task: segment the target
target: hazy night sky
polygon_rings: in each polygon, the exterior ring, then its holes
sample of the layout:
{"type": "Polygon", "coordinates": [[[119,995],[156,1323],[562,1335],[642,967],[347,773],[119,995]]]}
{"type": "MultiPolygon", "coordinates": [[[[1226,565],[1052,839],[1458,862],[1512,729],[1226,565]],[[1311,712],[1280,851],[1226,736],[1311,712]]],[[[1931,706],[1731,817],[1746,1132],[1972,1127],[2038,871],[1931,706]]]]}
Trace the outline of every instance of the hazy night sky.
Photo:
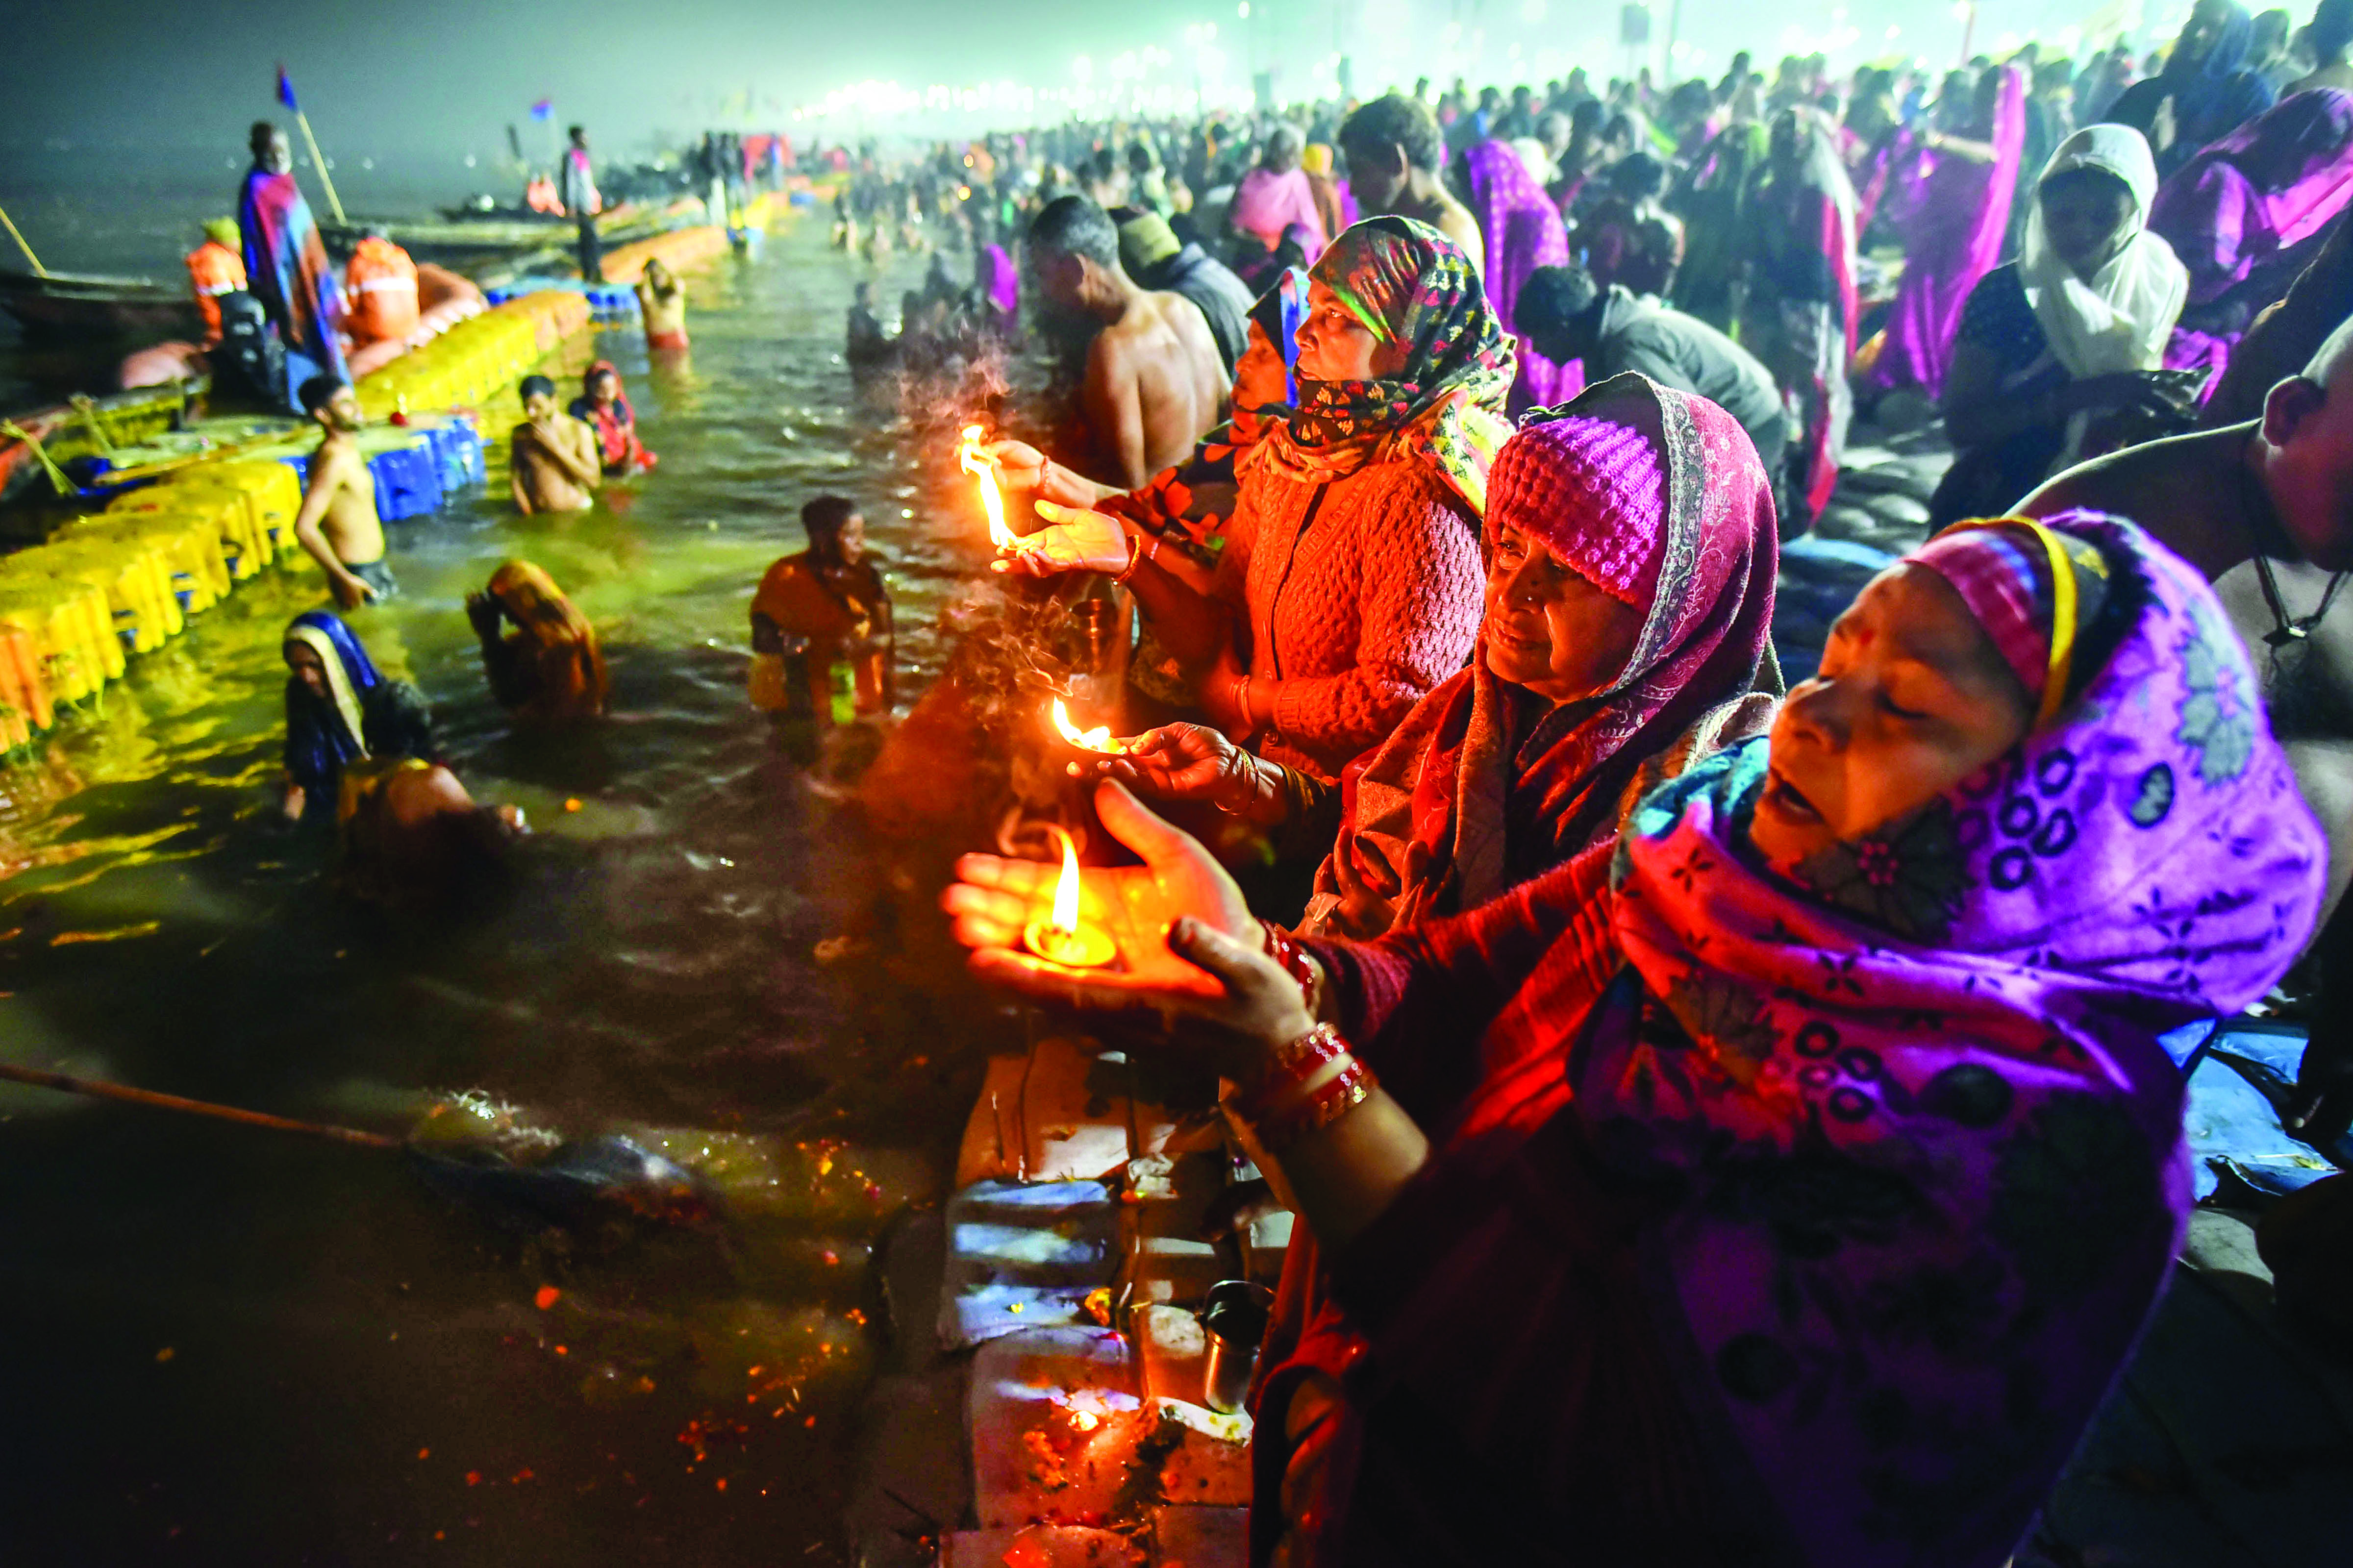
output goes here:
{"type": "MultiPolygon", "coordinates": [[[[1285,93],[1306,92],[1336,38],[1350,43],[1360,92],[1379,91],[1393,72],[1448,74],[1483,33],[1484,80],[1538,79],[1579,61],[1599,77],[1620,68],[1615,5],[1603,0],[1261,0],[1252,22],[1238,21],[1234,0],[875,0],[849,4],[764,0],[562,1],[417,0],[374,5],[85,0],[45,6],[42,25],[16,28],[0,59],[1,140],[19,147],[48,141],[237,149],[250,120],[272,112],[271,69],[282,59],[322,141],[340,162],[364,153],[500,153],[505,126],[542,95],[618,149],[655,132],[744,121],[725,111],[749,89],[758,94],[760,121],[787,123],[790,107],[867,77],[919,86],[1010,79],[1038,87],[1069,82],[1080,54],[1101,62],[1147,45],[1182,54],[1187,26],[1215,22],[1229,84],[1246,82],[1250,66],[1282,62],[1285,93]],[[1348,27],[1369,20],[1368,36],[1351,38],[1348,27]]],[[[1944,0],[1870,0],[1760,12],[1738,0],[1683,0],[1682,37],[1701,50],[1692,68],[1716,71],[1731,47],[1748,46],[1765,65],[1786,49],[1833,40],[1846,64],[1896,48],[1950,64],[1961,29],[1944,0]]],[[[1981,7],[1976,46],[2114,8],[1990,0],[1981,7]]],[[[1654,35],[1662,41],[1670,0],[1656,0],[1654,35]]],[[[1189,80],[1189,63],[1163,68],[1163,79],[1189,80]]],[[[2151,5],[2153,20],[2178,5],[2151,5]]]]}

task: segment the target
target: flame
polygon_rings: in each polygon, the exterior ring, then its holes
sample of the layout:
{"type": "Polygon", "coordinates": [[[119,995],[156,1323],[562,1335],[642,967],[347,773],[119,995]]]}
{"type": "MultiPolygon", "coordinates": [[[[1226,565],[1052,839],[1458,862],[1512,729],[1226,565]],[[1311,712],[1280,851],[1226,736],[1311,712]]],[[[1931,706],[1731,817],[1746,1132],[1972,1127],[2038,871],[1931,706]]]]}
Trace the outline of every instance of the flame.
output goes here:
{"type": "Polygon", "coordinates": [[[1081,879],[1074,841],[1071,835],[1058,826],[1054,828],[1062,845],[1062,866],[1058,881],[1051,919],[1052,929],[1063,932],[1075,932],[1078,928],[1078,910],[1081,879]]]}
{"type": "Polygon", "coordinates": [[[1106,754],[1123,754],[1126,748],[1112,736],[1108,725],[1100,726],[1082,731],[1079,731],[1071,719],[1062,698],[1057,696],[1052,701],[1050,714],[1054,726],[1067,742],[1075,747],[1106,754]]]}
{"type": "Polygon", "coordinates": [[[1019,548],[1020,541],[1005,524],[1003,503],[993,467],[980,454],[983,427],[977,424],[964,427],[958,454],[960,468],[978,477],[980,497],[987,518],[991,542],[1000,552],[1019,548]]]}

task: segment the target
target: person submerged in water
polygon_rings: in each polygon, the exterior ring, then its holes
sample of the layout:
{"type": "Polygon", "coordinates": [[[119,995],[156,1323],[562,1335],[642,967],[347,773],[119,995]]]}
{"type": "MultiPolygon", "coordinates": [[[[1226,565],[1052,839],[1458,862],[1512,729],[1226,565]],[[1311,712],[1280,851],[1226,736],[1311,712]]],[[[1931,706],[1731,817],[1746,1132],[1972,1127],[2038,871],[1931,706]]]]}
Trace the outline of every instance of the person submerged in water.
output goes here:
{"type": "Polygon", "coordinates": [[[439,909],[486,888],[502,868],[508,845],[529,831],[522,810],[511,805],[485,805],[476,803],[449,767],[417,758],[368,759],[354,763],[343,772],[336,804],[342,852],[341,884],[353,896],[403,910],[439,909]]]}
{"type": "Polygon", "coordinates": [[[355,437],[366,423],[351,384],[337,375],[319,375],[304,382],[299,394],[305,412],[324,432],[308,464],[304,497],[292,528],[296,539],[322,569],[336,604],[345,611],[396,595],[398,586],[385,558],[385,542],[376,505],[374,478],[355,437]]]}
{"type": "Polygon", "coordinates": [[[511,489],[517,508],[525,514],[585,510],[590,507],[604,473],[596,434],[586,425],[558,409],[554,382],[545,376],[534,374],[522,379],[518,389],[526,417],[512,433],[511,489]]]}
{"type": "Polygon", "coordinates": [[[591,364],[583,376],[583,395],[571,401],[568,413],[595,432],[604,474],[616,477],[652,468],[659,459],[642,446],[637,435],[635,410],[622,387],[617,367],[610,361],[599,360],[591,364]]]}
{"type": "Polygon", "coordinates": [[[509,561],[497,569],[484,591],[469,595],[466,608],[479,640],[493,696],[518,720],[553,722],[602,715],[607,707],[608,679],[595,628],[543,570],[526,561],[509,561]]]}
{"type": "Polygon", "coordinates": [[[690,345],[685,324],[686,292],[681,283],[659,258],[648,261],[637,289],[649,351],[683,350],[690,345]]]}
{"type": "Polygon", "coordinates": [[[865,558],[864,519],[849,499],[828,494],[807,502],[801,515],[810,547],[776,562],[763,578],[750,609],[754,655],[749,690],[754,707],[800,717],[832,711],[835,666],[848,665],[857,713],[887,712],[892,702],[892,608],[886,584],[878,569],[865,558]]]}
{"type": "Polygon", "coordinates": [[[316,801],[335,801],[345,765],[368,759],[430,758],[437,752],[431,711],[423,694],[410,682],[382,677],[352,628],[332,613],[314,611],[300,616],[287,627],[282,654],[290,672],[285,693],[286,733],[281,805],[287,818],[300,821],[316,801]]]}

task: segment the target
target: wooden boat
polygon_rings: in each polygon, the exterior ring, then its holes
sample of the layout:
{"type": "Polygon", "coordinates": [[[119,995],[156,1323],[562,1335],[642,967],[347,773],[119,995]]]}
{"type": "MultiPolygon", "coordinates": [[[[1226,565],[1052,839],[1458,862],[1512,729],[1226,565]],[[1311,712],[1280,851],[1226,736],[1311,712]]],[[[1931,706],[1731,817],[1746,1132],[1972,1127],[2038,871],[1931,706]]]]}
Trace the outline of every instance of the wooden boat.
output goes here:
{"type": "Polygon", "coordinates": [[[185,281],[166,285],[146,279],[54,272],[43,274],[0,268],[0,308],[16,319],[28,337],[50,340],[134,337],[195,337],[203,330],[194,300],[185,281]]]}
{"type": "MultiPolygon", "coordinates": [[[[575,242],[577,226],[568,219],[536,216],[530,218],[495,218],[441,221],[408,219],[358,219],[343,224],[322,222],[321,232],[332,252],[347,255],[369,231],[380,231],[416,259],[433,261],[462,270],[544,254],[568,253],[575,242]]],[[[649,235],[661,226],[661,216],[653,210],[625,205],[599,216],[597,225],[600,236],[608,246],[649,235]]]]}
{"type": "MultiPolygon", "coordinates": [[[[145,441],[178,427],[209,391],[209,378],[161,385],[19,414],[5,421],[38,440],[53,463],[106,451],[109,443],[120,447],[145,441]],[[92,428],[93,416],[103,431],[92,428]]],[[[54,497],[45,468],[24,440],[0,437],[0,506],[54,497]]]]}

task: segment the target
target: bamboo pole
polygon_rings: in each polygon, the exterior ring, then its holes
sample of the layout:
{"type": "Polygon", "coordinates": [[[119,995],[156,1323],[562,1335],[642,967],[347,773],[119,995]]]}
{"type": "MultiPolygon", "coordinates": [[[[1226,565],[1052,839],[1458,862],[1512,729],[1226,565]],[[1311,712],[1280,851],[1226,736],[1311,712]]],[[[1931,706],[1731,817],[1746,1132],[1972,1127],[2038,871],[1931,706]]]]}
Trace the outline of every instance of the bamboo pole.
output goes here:
{"type": "Polygon", "coordinates": [[[304,112],[297,107],[295,110],[299,124],[313,159],[314,167],[318,173],[338,225],[345,225],[347,221],[331,176],[304,112]]]}
{"type": "Polygon", "coordinates": [[[404,1147],[404,1141],[391,1136],[332,1125],[306,1122],[250,1110],[187,1099],[106,1081],[0,1064],[0,1079],[97,1098],[196,1115],[239,1124],[305,1133],[355,1146],[396,1150],[404,1147]]]}
{"type": "Polygon", "coordinates": [[[46,278],[50,275],[15,225],[5,213],[4,208],[0,208],[0,225],[5,225],[8,232],[25,256],[37,276],[46,278]]]}

